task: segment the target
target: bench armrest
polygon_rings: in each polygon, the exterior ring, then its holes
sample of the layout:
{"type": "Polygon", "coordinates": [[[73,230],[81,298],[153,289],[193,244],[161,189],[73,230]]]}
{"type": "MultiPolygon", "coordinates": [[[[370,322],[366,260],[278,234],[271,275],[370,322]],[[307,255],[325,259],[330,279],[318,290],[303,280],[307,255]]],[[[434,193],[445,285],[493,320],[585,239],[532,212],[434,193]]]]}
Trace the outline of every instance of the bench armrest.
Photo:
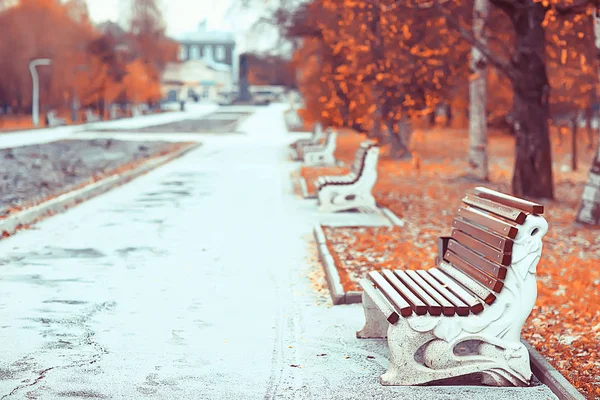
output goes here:
{"type": "Polygon", "coordinates": [[[438,256],[435,261],[435,265],[437,266],[443,259],[443,257],[448,247],[449,241],[452,238],[448,236],[438,237],[438,256]]]}

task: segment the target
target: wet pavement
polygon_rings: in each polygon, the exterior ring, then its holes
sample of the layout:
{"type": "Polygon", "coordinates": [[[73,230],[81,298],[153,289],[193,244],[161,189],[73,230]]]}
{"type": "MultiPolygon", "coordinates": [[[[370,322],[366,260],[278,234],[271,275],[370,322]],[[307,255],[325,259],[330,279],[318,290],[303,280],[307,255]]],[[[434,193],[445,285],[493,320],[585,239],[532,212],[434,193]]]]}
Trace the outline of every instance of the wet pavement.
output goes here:
{"type": "Polygon", "coordinates": [[[260,108],[239,127],[248,134],[201,138],[204,146],[128,184],[40,223],[37,227],[0,242],[0,399],[335,399],[456,398],[552,399],[544,385],[527,389],[453,388],[393,388],[380,386],[378,378],[388,365],[386,341],[355,339],[355,332],[364,322],[360,305],[332,306],[313,289],[307,275],[315,268],[310,244],[312,226],[321,220],[314,205],[294,195],[288,173],[298,166],[288,161],[286,144],[295,138],[285,132],[281,105],[260,108]]]}

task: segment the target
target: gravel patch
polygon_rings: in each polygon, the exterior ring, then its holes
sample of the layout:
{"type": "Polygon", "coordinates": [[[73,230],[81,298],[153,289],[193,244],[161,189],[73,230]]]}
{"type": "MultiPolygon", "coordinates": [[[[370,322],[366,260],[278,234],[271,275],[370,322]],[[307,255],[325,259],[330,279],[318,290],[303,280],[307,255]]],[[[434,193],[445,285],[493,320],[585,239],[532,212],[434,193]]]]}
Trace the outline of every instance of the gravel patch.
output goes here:
{"type": "Polygon", "coordinates": [[[40,203],[44,201],[139,164],[150,158],[166,154],[181,148],[185,143],[150,141],[122,141],[110,139],[97,139],[93,140],[66,140],[7,149],[0,149],[0,201],[0,219],[11,213],[40,203]]]}

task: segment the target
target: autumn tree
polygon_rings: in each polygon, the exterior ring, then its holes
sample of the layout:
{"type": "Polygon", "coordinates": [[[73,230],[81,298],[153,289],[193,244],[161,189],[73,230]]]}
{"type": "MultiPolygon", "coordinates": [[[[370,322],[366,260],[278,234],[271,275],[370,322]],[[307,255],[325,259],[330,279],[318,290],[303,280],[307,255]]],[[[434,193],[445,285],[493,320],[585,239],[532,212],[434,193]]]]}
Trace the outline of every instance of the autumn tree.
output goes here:
{"type": "MultiPolygon", "coordinates": [[[[165,68],[168,62],[176,61],[178,45],[175,42],[167,38],[165,33],[166,28],[160,8],[156,0],[132,0],[132,5],[130,27],[130,31],[136,41],[133,50],[135,56],[140,59],[139,63],[135,67],[131,67],[130,70],[134,70],[148,76],[148,82],[146,88],[146,92],[142,95],[136,95],[136,99],[153,100],[157,100],[160,95],[159,85],[161,75],[165,68]]],[[[130,77],[129,82],[139,79],[136,77],[130,77]]]]}

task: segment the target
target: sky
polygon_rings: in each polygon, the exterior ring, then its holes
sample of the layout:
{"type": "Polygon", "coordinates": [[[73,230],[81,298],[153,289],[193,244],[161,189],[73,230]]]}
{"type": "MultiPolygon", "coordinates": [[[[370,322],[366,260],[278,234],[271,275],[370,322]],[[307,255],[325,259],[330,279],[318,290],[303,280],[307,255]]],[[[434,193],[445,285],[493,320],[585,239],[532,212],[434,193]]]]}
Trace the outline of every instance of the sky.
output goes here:
{"type": "MultiPolygon", "coordinates": [[[[197,30],[200,23],[203,19],[207,19],[207,29],[212,30],[232,31],[236,39],[236,48],[238,52],[249,51],[264,51],[274,47],[278,36],[275,28],[265,28],[266,30],[250,30],[254,23],[264,14],[269,0],[254,1],[251,7],[237,12],[227,13],[233,5],[238,4],[242,0],[159,0],[167,26],[167,34],[175,38],[183,33],[197,30]]],[[[126,0],[87,0],[90,17],[94,23],[103,22],[107,20],[124,23],[121,10],[128,13],[130,1],[126,0]]]]}
{"type": "MultiPolygon", "coordinates": [[[[196,30],[200,22],[206,17],[209,29],[226,30],[230,30],[230,25],[225,19],[226,13],[230,6],[232,0],[162,0],[163,15],[167,24],[167,33],[170,35],[177,35],[186,32],[196,30]]],[[[87,0],[90,16],[93,22],[102,22],[108,20],[118,22],[121,8],[128,10],[127,0],[87,0]]]]}

